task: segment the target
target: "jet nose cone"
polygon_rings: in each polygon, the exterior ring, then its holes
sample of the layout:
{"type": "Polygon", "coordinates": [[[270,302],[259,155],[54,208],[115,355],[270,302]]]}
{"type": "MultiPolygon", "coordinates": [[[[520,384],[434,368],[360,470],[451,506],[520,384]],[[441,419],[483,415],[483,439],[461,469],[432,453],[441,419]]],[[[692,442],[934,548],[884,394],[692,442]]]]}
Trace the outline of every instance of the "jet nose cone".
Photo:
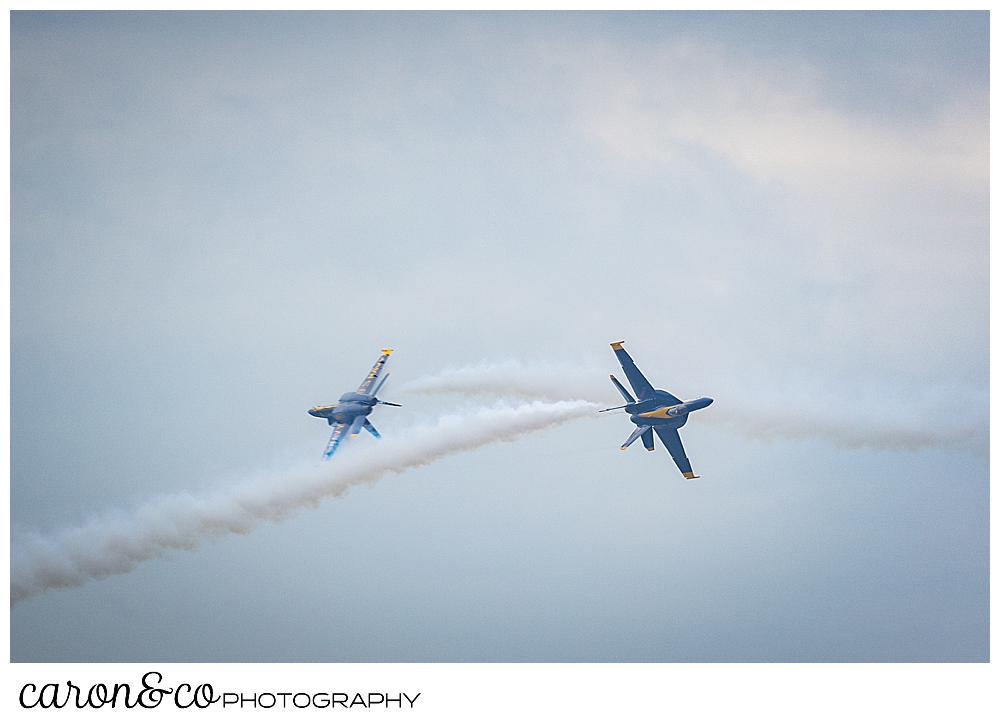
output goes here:
{"type": "Polygon", "coordinates": [[[713,400],[715,399],[706,397],[705,399],[706,401],[706,406],[710,405],[715,401],[713,400]]]}
{"type": "Polygon", "coordinates": [[[317,408],[312,408],[308,410],[308,413],[313,416],[316,417],[320,416],[317,411],[317,408]]]}

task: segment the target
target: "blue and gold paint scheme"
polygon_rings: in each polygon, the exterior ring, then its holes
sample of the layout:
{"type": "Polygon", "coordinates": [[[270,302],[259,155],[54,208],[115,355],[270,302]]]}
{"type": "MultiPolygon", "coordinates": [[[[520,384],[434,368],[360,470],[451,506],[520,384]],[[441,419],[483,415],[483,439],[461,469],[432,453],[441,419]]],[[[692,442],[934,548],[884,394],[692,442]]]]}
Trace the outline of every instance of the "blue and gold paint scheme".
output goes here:
{"type": "Polygon", "coordinates": [[[611,381],[626,401],[625,405],[604,410],[625,409],[636,428],[621,447],[623,451],[641,437],[647,451],[654,451],[653,433],[660,437],[684,477],[688,479],[697,479],[686,455],[677,430],[685,424],[691,412],[704,408],[713,403],[714,399],[703,397],[685,402],[665,391],[654,389],[639,370],[623,347],[624,341],[611,343],[611,345],[634,392],[635,397],[611,374],[611,381]]]}
{"type": "Polygon", "coordinates": [[[341,396],[337,404],[313,407],[308,413],[313,416],[326,419],[333,429],[330,440],[323,454],[324,459],[329,459],[333,454],[346,434],[357,436],[363,428],[377,438],[382,437],[367,418],[377,405],[382,405],[400,407],[401,405],[379,400],[376,395],[389,376],[389,372],[382,373],[392,349],[382,349],[382,354],[356,392],[348,392],[341,396]]]}

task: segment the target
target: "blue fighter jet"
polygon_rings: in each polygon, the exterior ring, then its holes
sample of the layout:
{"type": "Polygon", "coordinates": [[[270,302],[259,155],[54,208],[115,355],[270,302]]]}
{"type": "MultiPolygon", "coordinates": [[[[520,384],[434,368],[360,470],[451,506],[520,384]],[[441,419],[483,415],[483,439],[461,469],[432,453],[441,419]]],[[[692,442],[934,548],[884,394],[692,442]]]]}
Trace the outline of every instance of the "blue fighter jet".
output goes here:
{"type": "Polygon", "coordinates": [[[684,450],[677,430],[687,422],[689,413],[709,406],[714,400],[705,396],[685,403],[666,391],[654,389],[639,370],[623,347],[624,340],[611,345],[638,399],[634,398],[612,374],[610,379],[628,404],[603,410],[623,409],[631,415],[629,420],[638,425],[620,449],[625,450],[640,436],[647,451],[654,451],[653,431],[657,434],[667,448],[683,476],[688,479],[698,478],[693,472],[684,450]]]}
{"type": "Polygon", "coordinates": [[[352,436],[357,436],[363,427],[378,439],[380,435],[367,418],[377,404],[398,407],[402,405],[378,400],[376,395],[390,374],[382,375],[383,368],[393,349],[382,349],[382,354],[356,392],[348,392],[341,396],[337,404],[325,406],[318,406],[309,410],[310,415],[326,419],[333,428],[333,432],[323,455],[324,459],[330,459],[347,431],[352,436]]]}

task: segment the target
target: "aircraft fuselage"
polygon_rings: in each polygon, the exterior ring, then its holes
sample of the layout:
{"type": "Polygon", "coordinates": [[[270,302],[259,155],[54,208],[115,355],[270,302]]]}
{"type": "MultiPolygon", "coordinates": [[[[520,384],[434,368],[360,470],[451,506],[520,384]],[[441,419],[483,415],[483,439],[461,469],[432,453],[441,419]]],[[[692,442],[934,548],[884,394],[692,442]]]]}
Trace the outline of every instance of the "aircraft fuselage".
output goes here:
{"type": "MultiPolygon", "coordinates": [[[[714,400],[708,397],[703,397],[678,404],[667,402],[655,396],[653,398],[639,401],[625,406],[625,411],[631,415],[630,420],[638,426],[656,426],[677,429],[681,427],[686,423],[689,413],[709,406],[714,400]]],[[[656,394],[661,394],[660,390],[655,390],[656,394]]]]}
{"type": "Polygon", "coordinates": [[[621,447],[623,451],[640,437],[647,451],[654,451],[654,432],[667,448],[681,473],[686,479],[696,479],[677,431],[681,427],[685,425],[691,412],[704,408],[713,403],[713,399],[705,397],[684,401],[665,391],[653,388],[623,347],[624,341],[611,343],[611,345],[634,392],[635,397],[611,374],[611,381],[627,403],[623,406],[609,408],[601,411],[624,409],[636,427],[621,447]]]}
{"type": "Polygon", "coordinates": [[[321,418],[326,418],[330,424],[338,423],[350,424],[358,415],[365,416],[370,414],[378,403],[377,398],[373,395],[350,392],[342,395],[336,405],[318,406],[309,410],[310,415],[321,418]]]}
{"type": "Polygon", "coordinates": [[[379,400],[376,396],[390,373],[384,371],[384,367],[393,349],[382,349],[382,354],[356,392],[349,392],[342,395],[336,404],[312,407],[308,412],[312,417],[325,418],[332,429],[331,437],[322,457],[329,459],[345,436],[357,436],[363,428],[377,438],[382,437],[367,418],[377,405],[402,406],[395,403],[379,400]]]}

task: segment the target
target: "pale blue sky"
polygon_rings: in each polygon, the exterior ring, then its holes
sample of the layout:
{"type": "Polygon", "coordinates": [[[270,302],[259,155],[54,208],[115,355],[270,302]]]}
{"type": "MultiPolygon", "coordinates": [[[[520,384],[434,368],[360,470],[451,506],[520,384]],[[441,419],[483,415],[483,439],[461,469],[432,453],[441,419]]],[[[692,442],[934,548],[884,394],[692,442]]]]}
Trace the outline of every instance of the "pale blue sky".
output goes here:
{"type": "MultiPolygon", "coordinates": [[[[621,338],[653,384],[681,396],[716,398],[681,433],[700,481],[683,482],[666,453],[617,449],[631,429],[625,418],[587,419],[393,476],[282,522],[143,564],[128,574],[25,600],[11,611],[11,658],[16,661],[955,661],[988,659],[988,15],[984,13],[387,13],[267,14],[13,13],[11,23],[11,521],[13,534],[49,533],[162,494],[213,489],[320,454],[328,428],[304,412],[357,385],[384,346],[394,346],[392,389],[448,366],[513,359],[563,362],[594,369],[598,386],[618,369],[608,343],[621,338]]],[[[380,409],[372,419],[385,436],[465,400],[410,397],[402,410],[380,409]]]]}

